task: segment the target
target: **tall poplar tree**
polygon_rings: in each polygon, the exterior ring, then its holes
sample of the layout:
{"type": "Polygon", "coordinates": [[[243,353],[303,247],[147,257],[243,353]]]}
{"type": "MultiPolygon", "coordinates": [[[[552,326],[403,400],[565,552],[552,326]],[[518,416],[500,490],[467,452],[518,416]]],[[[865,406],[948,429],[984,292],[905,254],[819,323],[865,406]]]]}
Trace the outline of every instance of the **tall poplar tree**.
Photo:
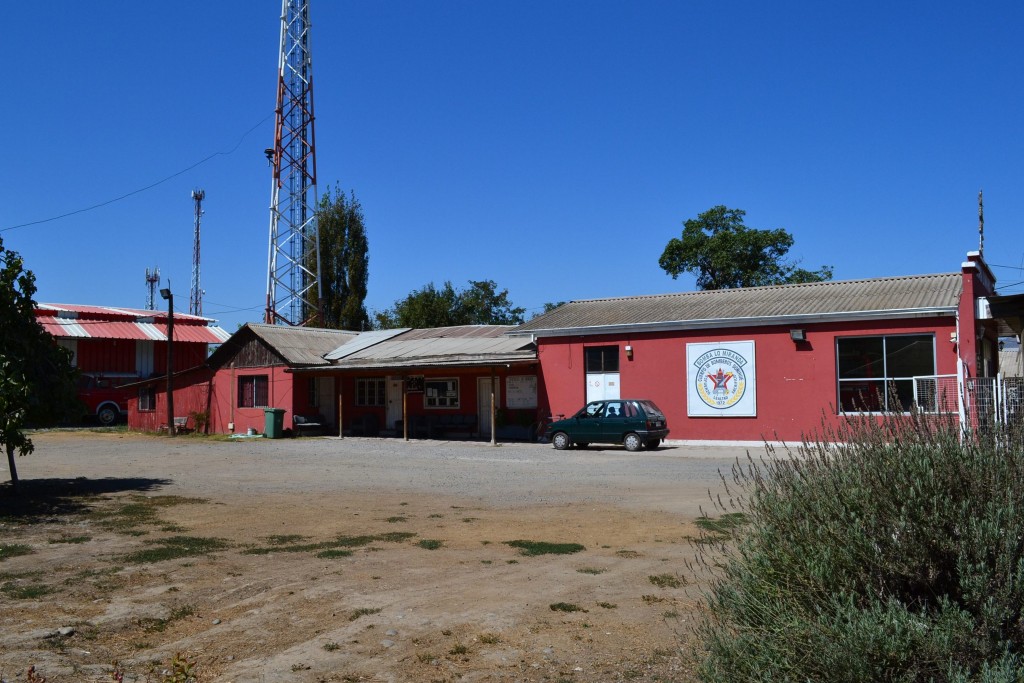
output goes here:
{"type": "MultiPolygon", "coordinates": [[[[348,196],[336,185],[333,196],[329,189],[321,198],[317,213],[320,249],[320,269],[319,277],[323,299],[320,306],[321,316],[315,323],[319,327],[359,331],[370,329],[370,319],[365,306],[368,276],[368,243],[361,204],[351,190],[348,196]]],[[[312,270],[317,270],[314,262],[312,270]]]]}

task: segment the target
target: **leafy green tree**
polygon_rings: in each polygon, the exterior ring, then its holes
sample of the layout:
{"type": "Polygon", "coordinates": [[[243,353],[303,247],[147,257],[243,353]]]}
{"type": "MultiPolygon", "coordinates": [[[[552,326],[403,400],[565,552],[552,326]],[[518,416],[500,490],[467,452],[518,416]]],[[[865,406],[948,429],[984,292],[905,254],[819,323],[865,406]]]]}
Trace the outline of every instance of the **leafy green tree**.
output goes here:
{"type": "Polygon", "coordinates": [[[71,364],[70,352],[58,346],[53,338],[36,320],[34,309],[35,278],[32,272],[25,270],[23,260],[17,252],[5,250],[0,239],[0,328],[0,442],[6,450],[12,485],[16,490],[18,482],[15,455],[27,455],[35,449],[32,440],[24,433],[27,427],[53,424],[73,416],[76,408],[75,372],[71,364]]]}
{"type": "MultiPolygon", "coordinates": [[[[365,306],[368,276],[368,243],[361,204],[352,191],[347,197],[336,185],[334,196],[329,190],[321,197],[317,215],[320,249],[320,280],[323,302],[318,302],[314,293],[313,303],[320,303],[321,317],[313,324],[330,329],[364,330],[370,328],[370,319],[365,306]]],[[[312,270],[316,272],[316,264],[312,262],[312,270]]]]}
{"type": "Polygon", "coordinates": [[[832,278],[832,268],[827,265],[816,271],[808,271],[784,259],[794,243],[792,235],[783,229],[765,230],[746,227],[744,221],[745,211],[718,205],[685,222],[681,238],[671,238],[659,260],[659,265],[674,279],[684,272],[696,273],[698,288],[706,290],[825,281],[832,278]]]}
{"type": "Polygon", "coordinates": [[[376,329],[391,329],[399,327],[423,328],[479,324],[510,325],[522,323],[525,308],[513,306],[509,299],[507,289],[498,291],[496,282],[490,280],[480,281],[469,281],[469,289],[457,290],[449,280],[439,289],[432,282],[411,293],[405,299],[397,300],[392,308],[375,313],[376,329]]]}

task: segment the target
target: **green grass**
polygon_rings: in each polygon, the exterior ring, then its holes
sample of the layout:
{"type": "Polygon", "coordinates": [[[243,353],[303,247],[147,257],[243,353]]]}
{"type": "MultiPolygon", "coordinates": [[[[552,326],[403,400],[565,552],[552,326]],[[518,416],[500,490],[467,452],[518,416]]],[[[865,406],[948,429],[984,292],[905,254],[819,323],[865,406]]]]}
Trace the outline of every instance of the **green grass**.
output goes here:
{"type": "Polygon", "coordinates": [[[355,621],[364,616],[376,614],[382,612],[381,608],[359,608],[350,613],[348,617],[348,621],[355,621]]]}
{"type": "Polygon", "coordinates": [[[416,536],[414,532],[388,532],[384,534],[348,536],[339,536],[335,540],[311,543],[298,543],[294,541],[303,540],[307,537],[295,535],[268,537],[274,545],[262,547],[247,548],[241,552],[248,555],[263,555],[280,552],[318,552],[317,557],[330,558],[343,557],[351,555],[351,551],[342,553],[339,549],[357,548],[367,546],[374,542],[401,542],[416,536]]]}
{"type": "Polygon", "coordinates": [[[91,517],[97,521],[98,526],[106,530],[133,535],[146,533],[138,527],[151,525],[158,526],[167,525],[158,518],[159,509],[186,504],[204,504],[208,502],[206,499],[177,496],[144,496],[135,494],[129,497],[128,502],[117,505],[110,509],[95,509],[91,511],[91,517]]]}
{"type": "Polygon", "coordinates": [[[549,605],[549,609],[553,611],[565,612],[569,613],[576,612],[587,612],[587,610],[573,603],[558,602],[549,605]]]}
{"type": "Polygon", "coordinates": [[[300,541],[306,540],[307,537],[299,534],[286,534],[284,535],[272,535],[267,537],[268,542],[274,545],[285,545],[298,543],[300,541]]]}
{"type": "Polygon", "coordinates": [[[419,547],[430,550],[435,550],[440,548],[444,545],[443,541],[435,539],[421,539],[418,543],[419,547]]]}
{"type": "Polygon", "coordinates": [[[578,571],[576,572],[591,575],[599,575],[604,573],[608,570],[601,568],[584,567],[576,570],[578,571]]]}
{"type": "Polygon", "coordinates": [[[522,540],[505,541],[506,545],[520,550],[520,554],[526,556],[536,556],[548,554],[572,554],[587,550],[584,545],[573,543],[553,543],[540,541],[522,540]]]}
{"type": "Polygon", "coordinates": [[[187,557],[195,557],[204,555],[231,547],[229,542],[223,539],[198,537],[176,536],[152,542],[152,547],[128,554],[120,558],[121,561],[134,564],[146,564],[187,557]]]}
{"type": "Polygon", "coordinates": [[[53,544],[78,544],[85,543],[91,540],[92,536],[65,536],[48,540],[48,543],[53,544]]]}
{"type": "Polygon", "coordinates": [[[0,586],[0,592],[13,599],[21,599],[25,600],[36,599],[54,592],[56,590],[48,585],[38,584],[20,585],[12,583],[7,583],[0,586]]]}
{"type": "Polygon", "coordinates": [[[408,518],[404,516],[392,516],[385,519],[389,523],[399,523],[406,522],[408,518]]]}
{"type": "Polygon", "coordinates": [[[325,559],[335,559],[345,557],[353,556],[353,551],[342,548],[335,548],[333,549],[324,550],[314,555],[318,558],[325,559]]]}
{"type": "Polygon", "coordinates": [[[1,561],[14,557],[35,553],[29,545],[13,543],[15,544],[0,544],[0,561],[1,561]]]}
{"type": "Polygon", "coordinates": [[[673,574],[661,574],[659,575],[652,575],[648,577],[649,581],[654,585],[661,588],[680,588],[686,584],[685,580],[677,575],[673,574]]]}

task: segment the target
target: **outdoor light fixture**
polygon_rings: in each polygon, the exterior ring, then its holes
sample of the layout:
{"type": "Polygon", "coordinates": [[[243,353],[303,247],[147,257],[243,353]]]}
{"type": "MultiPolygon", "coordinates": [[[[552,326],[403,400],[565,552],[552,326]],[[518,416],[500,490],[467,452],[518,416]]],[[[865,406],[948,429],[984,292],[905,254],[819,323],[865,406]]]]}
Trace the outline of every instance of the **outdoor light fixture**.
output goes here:
{"type": "Polygon", "coordinates": [[[791,339],[795,342],[803,342],[807,341],[806,337],[806,333],[804,329],[795,328],[790,330],[790,335],[791,339]]]}
{"type": "Polygon", "coordinates": [[[160,291],[161,297],[165,300],[170,300],[172,297],[171,290],[168,288],[161,288],[160,291]]]}
{"type": "Polygon", "coordinates": [[[625,351],[627,358],[627,359],[632,360],[633,358],[633,349],[631,345],[626,345],[625,347],[625,351]]]}

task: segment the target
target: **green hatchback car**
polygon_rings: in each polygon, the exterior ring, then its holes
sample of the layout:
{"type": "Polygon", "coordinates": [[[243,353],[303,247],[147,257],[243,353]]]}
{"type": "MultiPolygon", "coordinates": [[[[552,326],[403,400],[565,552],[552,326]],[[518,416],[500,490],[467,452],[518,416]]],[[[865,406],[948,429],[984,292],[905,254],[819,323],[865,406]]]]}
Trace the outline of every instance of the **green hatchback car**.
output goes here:
{"type": "Polygon", "coordinates": [[[570,418],[556,421],[550,424],[545,431],[545,435],[557,450],[564,450],[574,445],[584,448],[591,443],[623,444],[628,451],[637,451],[643,448],[656,449],[670,432],[664,414],[651,400],[633,399],[608,400],[592,401],[570,418]]]}

